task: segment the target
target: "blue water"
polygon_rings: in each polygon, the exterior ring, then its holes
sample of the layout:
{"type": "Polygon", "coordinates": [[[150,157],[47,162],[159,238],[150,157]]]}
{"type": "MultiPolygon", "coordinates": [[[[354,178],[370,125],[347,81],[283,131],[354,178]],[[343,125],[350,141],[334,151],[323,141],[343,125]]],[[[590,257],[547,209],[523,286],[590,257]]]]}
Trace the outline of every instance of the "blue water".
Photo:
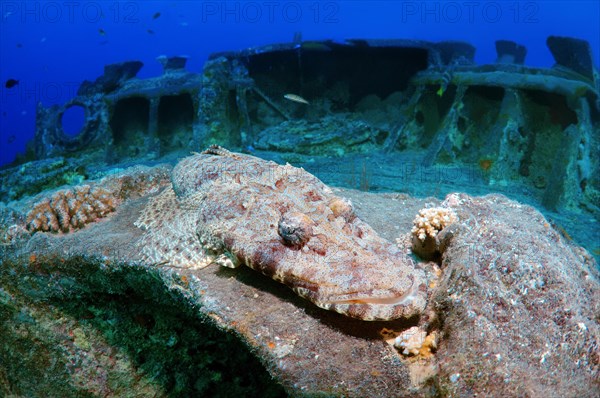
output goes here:
{"type": "MultiPolygon", "coordinates": [[[[554,63],[545,43],[547,35],[564,35],[588,40],[593,48],[596,66],[600,64],[600,1],[364,1],[147,1],[4,1],[0,2],[0,79],[2,83],[0,101],[0,165],[11,162],[34,136],[36,103],[41,102],[46,106],[63,103],[74,96],[79,85],[85,79],[92,80],[101,75],[105,64],[137,59],[145,64],[138,77],[147,77],[160,74],[161,66],[154,59],[160,55],[189,55],[188,70],[200,71],[209,54],[217,51],[234,50],[277,42],[290,42],[296,32],[301,32],[303,40],[362,38],[401,38],[431,40],[466,40],[477,46],[476,63],[491,63],[496,59],[494,41],[498,39],[509,39],[528,46],[527,65],[549,67],[554,63]],[[4,86],[7,79],[17,79],[19,84],[9,89],[4,86]]],[[[77,124],[83,116],[75,114],[65,120],[65,130],[77,124]]]]}

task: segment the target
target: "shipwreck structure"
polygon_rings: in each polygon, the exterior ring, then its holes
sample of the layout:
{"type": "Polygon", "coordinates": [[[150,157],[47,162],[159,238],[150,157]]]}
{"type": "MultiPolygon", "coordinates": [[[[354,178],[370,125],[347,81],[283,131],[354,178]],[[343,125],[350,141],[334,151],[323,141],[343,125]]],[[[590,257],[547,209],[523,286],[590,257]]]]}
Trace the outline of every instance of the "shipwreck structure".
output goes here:
{"type": "MultiPolygon", "coordinates": [[[[150,79],[135,78],[143,64],[135,61],[109,66],[95,82],[83,82],[76,97],[62,106],[38,107],[36,138],[26,162],[0,171],[0,395],[15,397],[140,395],[157,397],[190,396],[308,396],[384,397],[495,396],[596,397],[600,370],[600,274],[596,257],[600,256],[599,81],[586,41],[551,36],[547,43],[557,62],[551,69],[525,67],[526,49],[515,42],[497,41],[498,59],[491,65],[474,65],[474,48],[466,43],[389,40],[300,42],[212,55],[201,73],[185,71],[186,57],[159,57],[165,73],[150,79]],[[365,295],[346,294],[321,301],[325,308],[361,308],[368,312],[338,313],[319,308],[320,289],[336,292],[351,280],[364,282],[365,295]],[[234,153],[225,156],[188,156],[211,143],[306,168],[306,172],[234,153]],[[409,318],[367,321],[387,303],[410,307],[409,318]],[[87,115],[79,134],[69,135],[65,115],[76,106],[87,115]],[[407,283],[382,295],[381,274],[405,275],[407,283]],[[443,200],[410,190],[445,185],[454,191],[443,200]],[[343,181],[359,164],[359,186],[343,181]],[[237,259],[249,266],[232,269],[216,265],[237,259]],[[334,264],[349,266],[334,275],[319,271],[334,264]],[[322,179],[337,177],[330,191],[312,176],[322,179]],[[531,197],[545,205],[544,214],[528,204],[531,197]],[[301,290],[314,296],[314,304],[296,294],[301,290]],[[368,266],[374,260],[385,265],[385,272],[368,266]],[[520,201],[504,196],[511,188],[520,201]],[[435,171],[453,171],[440,180],[435,171]],[[381,186],[396,193],[374,193],[381,186]],[[286,288],[273,274],[285,276],[286,288]],[[557,221],[569,219],[565,229],[557,221]]],[[[223,148],[209,147],[208,154],[225,155],[223,148]]]]}
{"type": "Polygon", "coordinates": [[[94,82],[83,82],[75,98],[62,106],[38,107],[34,154],[37,159],[94,152],[112,165],[135,157],[158,158],[177,150],[197,150],[214,143],[237,150],[288,153],[318,157],[338,157],[351,154],[379,154],[391,157],[408,156],[423,167],[453,164],[477,167],[487,185],[501,187],[515,183],[532,189],[546,208],[585,206],[598,213],[594,204],[600,202],[600,180],[598,153],[600,122],[599,80],[588,43],[578,39],[550,36],[546,42],[557,63],[551,69],[525,66],[526,48],[511,41],[496,41],[497,62],[487,65],[474,64],[475,47],[465,42],[436,42],[396,40],[299,41],[211,55],[201,74],[185,71],[185,57],[159,58],[165,70],[162,76],[142,80],[135,77],[142,64],[136,61],[106,66],[104,74],[94,82]],[[61,122],[63,113],[76,105],[84,108],[86,122],[77,136],[66,135],[61,122]],[[309,104],[287,100],[286,93],[303,97],[309,104]]]}

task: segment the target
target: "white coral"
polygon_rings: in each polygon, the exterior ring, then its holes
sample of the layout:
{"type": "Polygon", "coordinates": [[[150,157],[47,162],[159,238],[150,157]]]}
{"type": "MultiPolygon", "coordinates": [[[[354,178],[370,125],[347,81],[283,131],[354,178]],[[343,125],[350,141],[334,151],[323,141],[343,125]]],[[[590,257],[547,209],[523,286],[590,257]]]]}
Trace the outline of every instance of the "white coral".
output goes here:
{"type": "Polygon", "coordinates": [[[401,350],[403,355],[418,355],[426,336],[426,332],[422,330],[417,327],[411,327],[396,338],[395,341],[394,346],[401,350]]]}
{"type": "Polygon", "coordinates": [[[416,326],[408,329],[395,338],[394,345],[395,347],[400,350],[403,355],[408,356],[430,357],[437,348],[438,340],[438,333],[435,331],[428,335],[426,331],[416,326]]]}
{"type": "Polygon", "coordinates": [[[452,209],[441,207],[431,208],[421,209],[413,221],[414,226],[410,232],[422,242],[428,237],[435,239],[439,231],[440,231],[457,220],[457,216],[452,209]]]}

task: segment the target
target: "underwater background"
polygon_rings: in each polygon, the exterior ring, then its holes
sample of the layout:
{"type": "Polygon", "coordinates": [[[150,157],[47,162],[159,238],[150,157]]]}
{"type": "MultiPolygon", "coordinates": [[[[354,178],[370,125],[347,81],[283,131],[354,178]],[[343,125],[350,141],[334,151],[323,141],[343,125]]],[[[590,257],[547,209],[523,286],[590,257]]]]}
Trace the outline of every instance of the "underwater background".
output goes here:
{"type": "MultiPolygon", "coordinates": [[[[364,190],[405,192],[419,196],[444,197],[460,181],[462,190],[474,194],[499,192],[547,211],[576,210],[572,216],[553,215],[566,235],[600,255],[599,233],[594,220],[592,229],[577,208],[584,206],[595,215],[598,211],[597,137],[581,143],[580,154],[567,155],[560,138],[571,124],[590,136],[597,116],[597,67],[600,57],[600,7],[597,1],[557,1],[413,2],[409,1],[175,2],[8,2],[1,2],[0,69],[0,165],[8,166],[20,154],[17,164],[105,144],[110,146],[103,158],[84,158],[52,170],[65,178],[49,185],[76,182],[93,174],[79,171],[126,161],[124,155],[150,162],[166,154],[216,143],[278,161],[305,167],[329,184],[364,190]],[[159,126],[148,125],[146,104],[120,102],[105,115],[83,105],[77,94],[110,93],[124,81],[110,88],[109,80],[132,78],[130,89],[174,93],[187,86],[204,87],[198,98],[181,98],[158,109],[159,126]],[[495,78],[497,87],[512,84],[509,79],[539,79],[525,95],[509,104],[502,91],[465,81],[468,90],[465,100],[455,92],[455,72],[466,63],[485,73],[487,64],[518,71],[518,77],[495,78]],[[564,94],[586,92],[588,97],[590,123],[585,123],[564,94]],[[567,87],[557,95],[549,94],[557,83],[545,73],[565,74],[581,82],[580,88],[567,87]],[[166,67],[169,57],[179,57],[188,75],[169,80],[166,67]],[[412,39],[415,47],[439,46],[424,60],[408,49],[412,39]],[[419,88],[415,95],[409,79],[424,67],[436,73],[413,81],[419,88]],[[518,138],[507,136],[499,145],[501,127],[518,128],[518,138]],[[215,60],[221,55],[229,59],[231,72],[224,73],[215,60]],[[228,94],[219,79],[228,79],[236,89],[228,94]],[[152,143],[144,132],[153,129],[161,142],[152,143]],[[375,48],[362,54],[359,49],[364,45],[375,48]],[[305,105],[303,95],[317,103],[305,105]],[[356,56],[342,54],[355,48],[356,56]],[[104,69],[112,63],[117,69],[104,69]]],[[[2,201],[37,192],[36,183],[26,183],[29,189],[15,189],[2,201]]],[[[112,92],[113,101],[126,94],[112,92]]]]}
{"type": "Polygon", "coordinates": [[[222,397],[344,396],[349,397],[540,396],[596,397],[600,378],[600,102],[600,1],[361,1],[0,1],[0,396],[55,397],[85,396],[222,397]]]}
{"type": "MultiPolygon", "coordinates": [[[[3,1],[0,6],[0,77],[2,81],[0,107],[0,165],[11,162],[33,137],[35,126],[35,106],[39,101],[46,106],[63,103],[74,97],[81,82],[101,76],[104,65],[129,60],[141,60],[144,65],[137,77],[155,76],[161,74],[161,65],[154,59],[160,55],[189,55],[188,70],[200,72],[209,54],[221,51],[237,50],[262,45],[291,41],[297,32],[301,32],[303,40],[342,40],[352,38],[396,38],[438,41],[445,40],[465,40],[476,46],[475,61],[479,64],[492,63],[496,58],[494,41],[502,39],[515,41],[527,47],[526,65],[550,67],[554,60],[544,44],[548,35],[568,36],[590,41],[596,66],[600,63],[600,4],[596,1],[552,1],[478,1],[474,2],[432,1],[189,1],[86,1],[73,3],[58,1],[3,1]],[[18,85],[8,89],[5,84],[10,79],[19,80],[18,85]]],[[[77,113],[65,120],[66,130],[76,132],[83,116],[77,113]]]]}

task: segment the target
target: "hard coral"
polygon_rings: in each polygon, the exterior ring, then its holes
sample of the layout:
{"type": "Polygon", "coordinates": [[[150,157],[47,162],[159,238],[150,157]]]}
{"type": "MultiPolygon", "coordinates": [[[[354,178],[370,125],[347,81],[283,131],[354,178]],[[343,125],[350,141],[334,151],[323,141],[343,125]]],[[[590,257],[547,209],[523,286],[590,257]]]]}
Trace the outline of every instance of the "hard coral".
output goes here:
{"type": "Polygon", "coordinates": [[[169,182],[169,166],[160,165],[151,168],[142,166],[136,166],[110,174],[99,180],[92,182],[88,185],[81,185],[71,188],[62,189],[52,194],[48,194],[42,199],[36,202],[27,214],[26,221],[27,229],[31,232],[41,231],[58,232],[70,232],[82,228],[86,225],[107,216],[126,200],[140,197],[158,190],[169,182]]]}
{"type": "Polygon", "coordinates": [[[413,221],[414,226],[411,231],[420,241],[424,242],[427,237],[435,238],[439,231],[440,231],[457,220],[456,215],[452,209],[440,207],[433,208],[421,209],[413,221]]]}
{"type": "Polygon", "coordinates": [[[32,232],[36,231],[69,232],[83,227],[87,224],[104,217],[116,209],[119,201],[111,192],[100,187],[92,187],[88,185],[82,185],[74,188],[57,191],[52,196],[37,203],[27,215],[27,229],[32,232]]]}
{"type": "Polygon", "coordinates": [[[435,331],[428,335],[426,331],[415,326],[408,329],[398,336],[394,342],[394,346],[401,351],[402,354],[406,356],[418,356],[425,358],[430,357],[437,348],[438,340],[438,335],[435,331]]]}
{"type": "Polygon", "coordinates": [[[444,207],[431,208],[421,209],[413,221],[412,235],[413,251],[424,259],[431,259],[440,252],[440,243],[437,238],[438,233],[450,225],[457,221],[456,215],[452,209],[444,207]]]}

